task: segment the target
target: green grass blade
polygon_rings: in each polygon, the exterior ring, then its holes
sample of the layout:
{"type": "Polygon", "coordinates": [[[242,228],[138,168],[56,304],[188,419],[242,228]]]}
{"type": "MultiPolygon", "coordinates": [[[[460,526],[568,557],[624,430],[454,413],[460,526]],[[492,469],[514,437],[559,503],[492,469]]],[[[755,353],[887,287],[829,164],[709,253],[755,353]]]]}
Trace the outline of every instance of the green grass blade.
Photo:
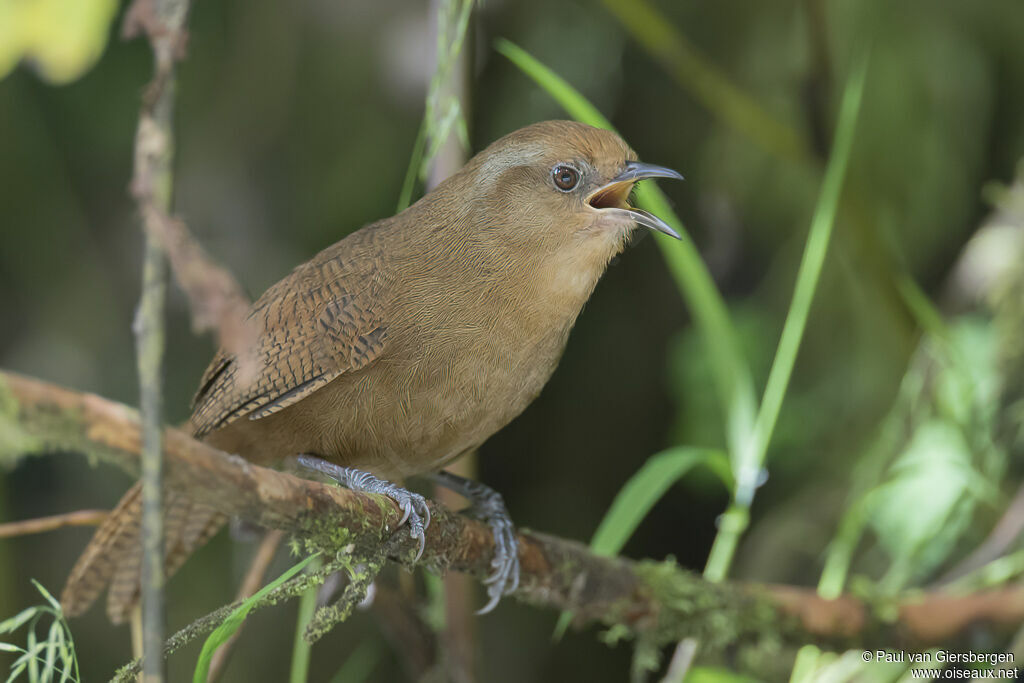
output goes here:
{"type": "Polygon", "coordinates": [[[651,456],[637,472],[623,486],[605,515],[591,541],[590,546],[595,555],[615,556],[623,547],[650,510],[675,483],[696,466],[717,461],[717,466],[711,465],[712,471],[721,472],[723,463],[727,466],[727,455],[720,450],[681,446],[669,449],[651,456]]]}
{"type": "Polygon", "coordinates": [[[764,683],[763,681],[746,675],[737,673],[722,667],[694,666],[687,673],[684,683],[764,683]]]}
{"type": "Polygon", "coordinates": [[[762,459],[774,429],[792,372],[809,315],[812,302],[826,256],[834,224],[850,154],[865,81],[867,60],[861,59],[845,88],[833,149],[812,221],[808,239],[798,273],[792,301],[766,385],[763,401],[756,421],[755,444],[758,456],[762,459]]]}
{"type": "Polygon", "coordinates": [[[41,583],[34,579],[31,579],[31,582],[42,595],[49,604],[58,614],[62,613],[62,609],[59,602],[45,589],[41,583]]]}
{"type": "Polygon", "coordinates": [[[50,683],[53,679],[56,669],[56,660],[58,648],[63,638],[63,630],[61,622],[55,619],[51,626],[47,635],[44,662],[44,666],[41,678],[42,683],[50,683]]]}
{"type": "Polygon", "coordinates": [[[826,599],[835,599],[840,596],[846,581],[856,548],[867,524],[866,500],[862,498],[854,503],[843,516],[836,534],[827,548],[824,565],[817,588],[818,595],[826,599]]]}
{"type": "MultiPolygon", "coordinates": [[[[866,51],[859,60],[845,86],[832,150],[813,217],[804,253],[798,272],[793,297],[776,353],[769,374],[749,449],[741,453],[739,466],[736,470],[737,484],[735,499],[738,506],[749,508],[794,366],[830,241],[852,145],[866,77],[868,60],[866,51]]],[[[723,579],[728,571],[738,540],[746,525],[722,525],[717,536],[704,575],[712,581],[723,579]]]]}
{"type": "Polygon", "coordinates": [[[451,131],[455,131],[463,148],[469,149],[469,139],[465,116],[458,99],[443,100],[444,87],[463,47],[468,29],[474,0],[451,0],[443,3],[439,11],[436,52],[437,65],[429,83],[424,112],[403,183],[397,207],[398,214],[411,205],[417,179],[426,177],[428,167],[446,140],[451,131]]]}
{"type": "MultiPolygon", "coordinates": [[[[733,453],[739,452],[752,431],[756,402],[749,367],[743,357],[737,334],[732,324],[724,301],[689,235],[662,192],[651,183],[639,183],[635,191],[637,205],[659,216],[675,229],[684,239],[678,241],[656,234],[656,240],[679,290],[690,309],[705,341],[714,374],[718,394],[727,423],[727,441],[733,453]]],[[[496,48],[557,101],[571,117],[593,126],[614,130],[609,120],[567,82],[521,48],[505,39],[498,39],[496,48]]]]}
{"type": "Polygon", "coordinates": [[[210,665],[214,652],[236,632],[254,606],[265,596],[304,569],[310,562],[319,556],[319,552],[306,558],[286,571],[276,579],[264,587],[237,607],[220,626],[215,629],[207,638],[200,653],[193,675],[193,683],[206,683],[210,665]]]}
{"type": "MultiPolygon", "coordinates": [[[[60,683],[67,683],[67,681],[77,681],[80,679],[73,672],[77,670],[77,661],[72,648],[72,644],[66,639],[62,639],[60,644],[59,655],[61,662],[60,675],[60,683]]],[[[70,638],[69,630],[66,635],[70,638]]]]}
{"type": "MultiPolygon", "coordinates": [[[[621,550],[651,509],[675,483],[696,466],[704,464],[721,477],[726,488],[732,490],[728,457],[722,450],[680,446],[666,450],[649,457],[644,464],[626,483],[619,492],[602,520],[591,541],[590,546],[594,553],[603,556],[614,556],[621,550]]],[[[563,612],[555,628],[555,639],[561,638],[571,620],[571,612],[563,612]]]]}
{"type": "Polygon", "coordinates": [[[27,635],[27,639],[26,654],[22,655],[21,659],[27,659],[29,680],[35,683],[39,680],[39,663],[40,659],[39,654],[45,646],[45,643],[38,643],[35,629],[38,618],[30,624],[27,635]]]}
{"type": "MultiPolygon", "coordinates": [[[[311,644],[304,637],[304,632],[312,617],[316,607],[316,600],[319,586],[313,584],[301,597],[297,616],[290,673],[289,683],[306,683],[308,676],[309,665],[311,654],[311,644]]],[[[317,568],[320,563],[315,563],[313,569],[317,568]]]]}
{"type": "Polygon", "coordinates": [[[24,662],[12,668],[10,676],[6,679],[6,683],[13,683],[17,678],[25,669],[28,665],[24,662]]]}
{"type": "Polygon", "coordinates": [[[426,145],[427,133],[427,121],[425,115],[417,134],[399,198],[396,212],[400,213],[410,206],[419,171],[422,166],[422,160],[426,145]]]}
{"type": "Polygon", "coordinates": [[[0,634],[10,633],[16,630],[26,623],[40,612],[41,608],[37,606],[27,608],[14,616],[0,623],[0,634]]]}
{"type": "Polygon", "coordinates": [[[527,52],[507,39],[500,38],[495,41],[495,49],[511,61],[558,102],[570,116],[589,125],[610,130],[614,130],[610,121],[580,93],[554,72],[527,52]]]}
{"type": "Polygon", "coordinates": [[[817,646],[811,645],[805,645],[798,650],[794,664],[792,669],[789,683],[809,683],[813,680],[813,676],[819,665],[819,660],[822,656],[822,652],[817,646]]]}

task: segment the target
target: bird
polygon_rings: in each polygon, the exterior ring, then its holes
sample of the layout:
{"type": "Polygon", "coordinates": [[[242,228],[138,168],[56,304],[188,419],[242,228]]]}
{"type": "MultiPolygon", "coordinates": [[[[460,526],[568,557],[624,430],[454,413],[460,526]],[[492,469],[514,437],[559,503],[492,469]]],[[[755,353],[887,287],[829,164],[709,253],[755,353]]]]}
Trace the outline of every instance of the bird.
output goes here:
{"type": "MultiPolygon", "coordinates": [[[[493,142],[409,208],[359,229],[326,248],[271,287],[249,308],[248,319],[257,339],[247,360],[220,348],[199,382],[188,427],[195,438],[260,465],[277,466],[291,457],[353,489],[390,495],[405,513],[405,523],[422,548],[429,512],[424,498],[400,486],[406,478],[425,475],[465,496],[491,526],[497,543],[484,613],[515,588],[520,575],[514,529],[500,494],[486,486],[442,470],[447,464],[477,449],[534,401],[556,368],[576,320],[610,261],[623,250],[638,227],[681,238],[664,220],[629,204],[634,183],[649,178],[683,179],[676,171],[642,162],[617,133],[570,121],[544,121],[516,130],[493,142]]],[[[136,483],[99,528],[71,572],[60,601],[67,616],[82,614],[109,583],[107,613],[116,624],[127,619],[139,595],[141,488],[136,483]]],[[[166,571],[168,577],[227,521],[222,513],[175,490],[164,492],[166,571]]]]}

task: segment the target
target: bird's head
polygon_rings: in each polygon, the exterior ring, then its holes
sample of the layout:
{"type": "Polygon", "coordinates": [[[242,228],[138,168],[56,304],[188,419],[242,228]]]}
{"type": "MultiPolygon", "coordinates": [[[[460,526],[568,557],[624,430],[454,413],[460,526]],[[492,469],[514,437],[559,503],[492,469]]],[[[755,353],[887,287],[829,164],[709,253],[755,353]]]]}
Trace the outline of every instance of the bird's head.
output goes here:
{"type": "Polygon", "coordinates": [[[496,141],[471,160],[461,174],[472,189],[474,207],[487,215],[492,228],[511,243],[549,248],[556,244],[580,244],[591,242],[606,245],[611,254],[620,250],[630,232],[638,226],[667,234],[678,239],[679,235],[661,219],[630,204],[630,194],[635,183],[646,178],[682,178],[681,174],[669,169],[639,162],[636,155],[620,137],[613,132],[570,121],[547,121],[520,129],[496,141]]]}

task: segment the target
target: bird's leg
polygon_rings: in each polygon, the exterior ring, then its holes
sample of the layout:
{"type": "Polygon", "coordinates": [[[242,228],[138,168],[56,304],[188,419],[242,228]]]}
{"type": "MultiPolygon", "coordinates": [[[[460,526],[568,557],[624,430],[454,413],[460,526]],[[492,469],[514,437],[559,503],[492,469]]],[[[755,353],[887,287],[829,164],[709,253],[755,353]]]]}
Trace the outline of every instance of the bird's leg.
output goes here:
{"type": "Polygon", "coordinates": [[[354,468],[342,467],[317,457],[303,454],[298,456],[298,461],[301,466],[321,473],[353,491],[386,495],[395,501],[404,514],[398,526],[408,522],[411,536],[419,541],[419,549],[413,561],[418,561],[422,554],[425,546],[425,530],[430,522],[430,512],[424,497],[409,491],[386,480],[381,479],[368,472],[354,468]]]}
{"type": "Polygon", "coordinates": [[[495,542],[495,554],[491,564],[494,571],[484,582],[487,586],[489,601],[477,614],[489,613],[498,603],[501,597],[516,590],[519,584],[520,574],[520,565],[518,555],[518,545],[513,524],[502,497],[498,492],[483,484],[445,471],[440,471],[429,476],[438,484],[456,492],[471,502],[474,509],[492,529],[495,542]]]}

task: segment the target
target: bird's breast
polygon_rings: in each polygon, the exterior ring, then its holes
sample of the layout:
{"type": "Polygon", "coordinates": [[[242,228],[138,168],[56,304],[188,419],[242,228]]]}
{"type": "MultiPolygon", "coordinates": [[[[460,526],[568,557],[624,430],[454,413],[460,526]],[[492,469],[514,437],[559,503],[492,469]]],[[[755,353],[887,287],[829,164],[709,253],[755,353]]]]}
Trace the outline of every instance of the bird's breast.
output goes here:
{"type": "Polygon", "coordinates": [[[289,419],[263,418],[255,442],[268,443],[284,429],[310,443],[308,450],[343,464],[370,470],[387,478],[401,478],[437,469],[453,458],[477,447],[521,413],[542,390],[558,363],[575,320],[598,279],[600,271],[581,269],[570,258],[542,261],[502,275],[465,273],[445,283],[428,277],[389,282],[389,291],[397,293],[387,310],[387,343],[380,357],[358,372],[346,373],[278,415],[289,419]]]}

